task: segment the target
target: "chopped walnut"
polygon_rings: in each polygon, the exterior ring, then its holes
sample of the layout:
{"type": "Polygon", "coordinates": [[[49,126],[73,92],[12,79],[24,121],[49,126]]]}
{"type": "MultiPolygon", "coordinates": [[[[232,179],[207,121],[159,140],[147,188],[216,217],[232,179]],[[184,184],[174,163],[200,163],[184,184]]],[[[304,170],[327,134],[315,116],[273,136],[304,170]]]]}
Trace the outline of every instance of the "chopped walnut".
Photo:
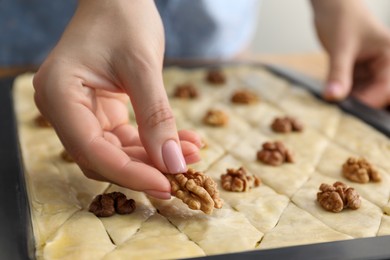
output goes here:
{"type": "Polygon", "coordinates": [[[252,187],[257,187],[261,184],[261,180],[255,176],[253,175],[247,175],[247,172],[245,168],[241,167],[237,169],[227,169],[226,173],[221,175],[221,182],[223,189],[228,190],[226,191],[241,192],[249,191],[252,187]]]}
{"type": "Polygon", "coordinates": [[[74,162],[74,160],[72,156],[65,150],[63,150],[60,155],[63,160],[70,163],[74,162]]]}
{"type": "Polygon", "coordinates": [[[107,217],[111,216],[115,214],[115,212],[119,214],[130,214],[135,210],[136,206],[135,201],[132,199],[127,200],[126,196],[120,192],[112,192],[107,194],[103,194],[96,196],[89,206],[89,211],[93,213],[98,217],[107,217]]]}
{"type": "Polygon", "coordinates": [[[317,194],[317,200],[324,209],[328,211],[335,212],[339,212],[346,208],[354,209],[354,210],[359,208],[361,204],[360,196],[353,187],[349,187],[345,184],[341,182],[336,182],[332,185],[322,183],[319,188],[321,190],[317,194]]]}
{"type": "Polygon", "coordinates": [[[108,217],[114,215],[115,211],[114,201],[111,196],[109,196],[106,194],[103,194],[96,196],[92,202],[89,207],[89,211],[93,213],[98,217],[108,217]]]}
{"type": "Polygon", "coordinates": [[[233,103],[244,104],[251,104],[255,103],[259,101],[259,99],[257,95],[251,91],[246,89],[241,89],[243,90],[238,90],[234,92],[231,98],[231,100],[233,103]]]}
{"type": "Polygon", "coordinates": [[[207,82],[212,84],[215,85],[221,85],[225,83],[226,82],[226,78],[224,73],[221,70],[217,69],[212,69],[208,71],[206,78],[207,82]]]}
{"type": "Polygon", "coordinates": [[[344,176],[345,177],[351,181],[361,183],[366,183],[370,181],[377,182],[381,181],[381,177],[379,173],[368,161],[363,158],[359,158],[359,159],[350,157],[347,160],[343,165],[342,168],[342,172],[344,176]]]}
{"type": "Polygon", "coordinates": [[[51,123],[42,115],[40,113],[39,115],[35,117],[34,121],[37,126],[44,128],[52,127],[51,123]]]}
{"type": "Polygon", "coordinates": [[[178,85],[175,90],[174,95],[174,97],[185,99],[194,99],[198,97],[198,92],[194,85],[190,83],[185,83],[187,84],[178,85]]]}
{"type": "Polygon", "coordinates": [[[275,142],[267,142],[262,145],[262,150],[257,151],[257,159],[262,162],[273,166],[278,166],[284,163],[284,162],[293,163],[294,159],[292,154],[281,142],[277,141],[275,142]]]}
{"type": "Polygon", "coordinates": [[[209,146],[207,141],[203,138],[201,140],[201,149],[205,149],[209,147],[207,146],[209,146]]]}
{"type": "Polygon", "coordinates": [[[193,169],[189,169],[186,173],[174,174],[166,174],[166,176],[170,182],[173,195],[180,199],[192,209],[195,210],[200,210],[207,214],[211,214],[214,208],[222,208],[223,201],[219,197],[219,192],[217,188],[217,184],[208,176],[205,175],[201,172],[197,172],[193,169]]]}
{"type": "Polygon", "coordinates": [[[296,119],[292,117],[285,116],[285,117],[276,117],[271,125],[272,130],[275,132],[284,133],[288,133],[294,131],[299,132],[303,131],[303,124],[296,119]]]}
{"type": "Polygon", "coordinates": [[[223,126],[227,124],[229,119],[227,114],[224,111],[216,109],[209,109],[203,119],[203,122],[208,125],[213,126],[223,126]]]}
{"type": "Polygon", "coordinates": [[[116,213],[121,214],[128,214],[132,213],[135,209],[136,205],[134,200],[132,199],[127,200],[127,196],[120,192],[114,192],[107,194],[112,197],[115,202],[115,209],[116,213]]]}

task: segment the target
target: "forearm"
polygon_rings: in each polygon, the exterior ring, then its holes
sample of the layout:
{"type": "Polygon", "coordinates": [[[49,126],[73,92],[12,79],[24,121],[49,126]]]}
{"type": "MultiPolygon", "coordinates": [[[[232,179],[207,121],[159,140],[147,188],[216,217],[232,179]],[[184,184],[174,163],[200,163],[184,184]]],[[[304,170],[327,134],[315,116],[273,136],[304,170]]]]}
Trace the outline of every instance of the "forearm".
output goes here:
{"type": "Polygon", "coordinates": [[[364,5],[362,1],[360,0],[310,0],[313,10],[315,14],[328,13],[333,12],[331,13],[350,10],[364,10],[364,5]]]}

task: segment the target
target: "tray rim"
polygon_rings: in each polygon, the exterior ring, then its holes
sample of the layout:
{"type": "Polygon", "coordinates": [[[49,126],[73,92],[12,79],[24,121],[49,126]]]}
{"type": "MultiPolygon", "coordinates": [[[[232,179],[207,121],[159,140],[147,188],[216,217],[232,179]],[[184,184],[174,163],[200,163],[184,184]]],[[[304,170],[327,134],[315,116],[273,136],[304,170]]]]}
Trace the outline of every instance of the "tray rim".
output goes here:
{"type": "Polygon", "coordinates": [[[7,199],[0,200],[0,212],[8,212],[7,216],[0,215],[1,230],[0,235],[0,259],[35,259],[35,243],[33,234],[32,221],[30,211],[30,205],[28,199],[22,159],[18,136],[18,132],[12,97],[12,86],[15,77],[0,78],[0,120],[1,124],[0,133],[0,188],[0,196],[7,199]],[[10,241],[11,237],[15,241],[10,241]]]}
{"type": "MultiPolygon", "coordinates": [[[[5,223],[10,227],[18,227],[14,241],[11,241],[11,245],[0,243],[0,258],[9,259],[36,259],[35,246],[30,208],[24,175],[23,164],[18,138],[17,126],[13,103],[12,92],[13,81],[17,76],[12,77],[0,78],[0,122],[5,122],[9,124],[1,127],[0,134],[4,137],[3,141],[0,136],[0,144],[6,139],[5,145],[0,145],[0,154],[8,153],[10,155],[5,159],[0,156],[0,171],[6,164],[6,168],[17,173],[14,175],[8,175],[0,174],[0,179],[6,187],[10,187],[18,196],[11,196],[10,200],[0,201],[0,212],[4,211],[13,206],[14,212],[14,217],[3,220],[0,213],[1,226],[4,227],[5,223]],[[16,178],[9,178],[3,176],[13,176],[16,178]]],[[[193,258],[188,259],[255,259],[277,259],[281,258],[286,259],[390,259],[390,235],[385,236],[369,237],[327,242],[257,250],[245,251],[234,253],[222,254],[193,258]]],[[[266,66],[268,65],[257,62],[232,62],[228,63],[211,63],[193,64],[186,66],[171,64],[167,67],[176,66],[183,68],[196,68],[219,67],[236,65],[259,66],[281,78],[295,84],[301,82],[300,78],[287,77],[282,74],[277,74],[266,66]]],[[[10,236],[3,232],[0,232],[0,241],[9,240],[10,236]]],[[[318,98],[317,93],[311,93],[318,98]]],[[[359,116],[353,114],[353,116],[360,118],[359,116]]],[[[4,193],[0,188],[0,194],[4,193]]]]}

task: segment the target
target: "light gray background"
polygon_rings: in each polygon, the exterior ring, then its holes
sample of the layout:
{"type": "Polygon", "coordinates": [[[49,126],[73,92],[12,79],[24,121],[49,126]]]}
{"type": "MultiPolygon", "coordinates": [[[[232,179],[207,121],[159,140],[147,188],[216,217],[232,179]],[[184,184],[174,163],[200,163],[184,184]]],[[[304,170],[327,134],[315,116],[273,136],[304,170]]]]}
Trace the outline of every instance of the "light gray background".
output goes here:
{"type": "MultiPolygon", "coordinates": [[[[321,49],[316,37],[312,21],[312,13],[309,0],[263,0],[259,11],[258,28],[253,42],[251,48],[255,53],[291,53],[314,52],[321,49]]],[[[368,8],[383,22],[390,28],[390,0],[364,0],[368,8]]]]}

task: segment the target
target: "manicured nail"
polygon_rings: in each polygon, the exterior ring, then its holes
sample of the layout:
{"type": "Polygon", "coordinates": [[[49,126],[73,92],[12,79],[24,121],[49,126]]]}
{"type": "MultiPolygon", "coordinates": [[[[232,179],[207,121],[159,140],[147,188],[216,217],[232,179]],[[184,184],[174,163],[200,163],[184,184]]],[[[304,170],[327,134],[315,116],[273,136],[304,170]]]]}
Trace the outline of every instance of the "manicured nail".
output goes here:
{"type": "Polygon", "coordinates": [[[169,192],[165,192],[153,190],[145,190],[144,192],[149,195],[156,198],[161,199],[169,199],[171,198],[171,194],[169,192]]]}
{"type": "Polygon", "coordinates": [[[162,148],[162,154],[165,165],[169,172],[167,173],[181,173],[186,172],[187,169],[184,157],[178,146],[176,142],[172,140],[167,140],[164,144],[162,148]]]}
{"type": "Polygon", "coordinates": [[[340,83],[334,82],[332,82],[328,84],[326,88],[326,96],[332,98],[340,98],[342,95],[342,85],[340,83]]]}

